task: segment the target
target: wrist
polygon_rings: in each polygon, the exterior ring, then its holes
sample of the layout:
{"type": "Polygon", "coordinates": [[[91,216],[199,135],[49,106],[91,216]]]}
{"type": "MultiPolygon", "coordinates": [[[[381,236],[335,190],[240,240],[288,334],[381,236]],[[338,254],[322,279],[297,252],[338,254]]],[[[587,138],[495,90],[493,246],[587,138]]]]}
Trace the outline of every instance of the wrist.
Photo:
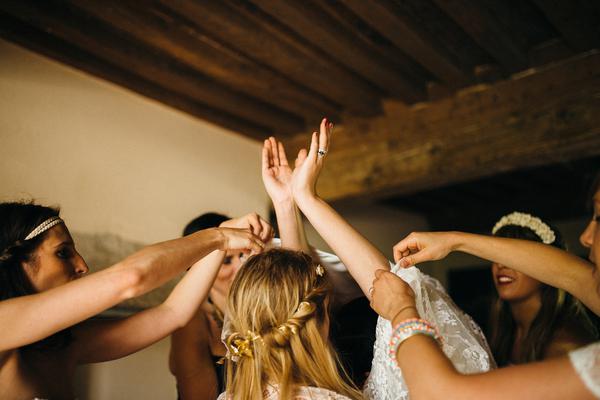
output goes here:
{"type": "Polygon", "coordinates": [[[419,315],[415,305],[408,305],[398,310],[392,318],[391,323],[392,321],[392,326],[396,326],[403,321],[413,318],[419,318],[419,315]]]}
{"type": "Polygon", "coordinates": [[[315,193],[308,190],[304,190],[304,191],[294,193],[294,199],[299,208],[302,209],[307,206],[308,206],[312,203],[317,202],[319,198],[315,193]]]}
{"type": "Polygon", "coordinates": [[[448,233],[448,236],[450,241],[450,245],[449,247],[451,251],[463,251],[464,249],[464,245],[467,241],[464,239],[465,233],[457,231],[453,231],[448,233]]]}
{"type": "Polygon", "coordinates": [[[208,234],[208,242],[211,248],[215,250],[226,250],[227,242],[227,237],[222,233],[220,226],[215,228],[209,228],[203,231],[208,234]]]}

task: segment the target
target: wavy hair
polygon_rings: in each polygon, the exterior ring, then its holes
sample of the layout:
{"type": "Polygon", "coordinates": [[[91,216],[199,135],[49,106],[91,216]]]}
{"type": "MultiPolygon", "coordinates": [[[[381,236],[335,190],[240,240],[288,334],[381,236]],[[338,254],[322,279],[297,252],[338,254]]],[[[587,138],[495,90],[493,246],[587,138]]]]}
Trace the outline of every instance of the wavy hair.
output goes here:
{"type": "Polygon", "coordinates": [[[301,252],[279,249],[274,249],[252,257],[243,265],[232,284],[228,298],[228,306],[231,328],[235,332],[228,337],[228,349],[231,356],[227,361],[227,393],[230,398],[246,400],[262,400],[264,390],[270,385],[276,385],[281,399],[293,398],[294,391],[300,386],[311,386],[323,388],[342,394],[353,399],[362,399],[361,394],[351,382],[340,363],[327,338],[330,284],[321,267],[314,263],[311,257],[301,252]]]}

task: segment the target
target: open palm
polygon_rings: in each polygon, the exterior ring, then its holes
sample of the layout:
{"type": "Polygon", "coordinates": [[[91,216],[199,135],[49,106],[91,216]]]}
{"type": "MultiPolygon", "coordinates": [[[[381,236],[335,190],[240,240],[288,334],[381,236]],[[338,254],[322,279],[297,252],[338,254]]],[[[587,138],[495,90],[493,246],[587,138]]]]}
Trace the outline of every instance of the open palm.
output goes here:
{"type": "Polygon", "coordinates": [[[288,164],[286,153],[282,143],[272,137],[264,141],[262,156],[262,178],[266,189],[273,202],[292,201],[292,196],[291,186],[292,178],[292,170],[288,164]]]}

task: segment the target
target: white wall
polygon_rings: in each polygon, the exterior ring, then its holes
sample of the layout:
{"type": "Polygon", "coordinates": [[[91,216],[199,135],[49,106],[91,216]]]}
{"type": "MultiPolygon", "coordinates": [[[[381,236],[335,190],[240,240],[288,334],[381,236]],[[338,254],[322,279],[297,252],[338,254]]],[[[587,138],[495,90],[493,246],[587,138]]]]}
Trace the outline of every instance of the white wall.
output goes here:
{"type": "MultiPolygon", "coordinates": [[[[118,235],[124,242],[149,243],[179,236],[185,223],[202,212],[212,210],[234,215],[240,215],[255,210],[266,216],[268,204],[260,176],[260,145],[234,133],[194,118],[131,92],[0,40],[0,201],[32,198],[41,203],[62,206],[63,216],[76,237],[118,235]]],[[[175,399],[175,385],[167,366],[168,341],[163,340],[150,348],[122,360],[90,366],[80,371],[79,393],[82,399],[175,399]]]]}
{"type": "Polygon", "coordinates": [[[62,205],[64,218],[72,229],[84,232],[114,232],[127,239],[147,243],[178,236],[186,222],[203,210],[215,210],[235,215],[254,210],[265,213],[267,204],[260,177],[260,144],[135,94],[129,91],[29,52],[9,43],[0,41],[0,196],[2,200],[34,197],[39,202],[62,205]]]}

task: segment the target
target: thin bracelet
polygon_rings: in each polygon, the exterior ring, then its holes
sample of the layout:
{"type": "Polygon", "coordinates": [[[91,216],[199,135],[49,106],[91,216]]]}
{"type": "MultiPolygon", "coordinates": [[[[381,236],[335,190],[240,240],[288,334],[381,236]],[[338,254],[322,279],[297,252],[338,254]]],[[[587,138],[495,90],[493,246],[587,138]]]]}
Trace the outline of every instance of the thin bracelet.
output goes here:
{"type": "Polygon", "coordinates": [[[416,310],[418,315],[418,311],[416,307],[417,306],[409,305],[401,308],[393,317],[390,321],[393,324],[394,319],[402,312],[405,310],[412,308],[416,310]]]}

